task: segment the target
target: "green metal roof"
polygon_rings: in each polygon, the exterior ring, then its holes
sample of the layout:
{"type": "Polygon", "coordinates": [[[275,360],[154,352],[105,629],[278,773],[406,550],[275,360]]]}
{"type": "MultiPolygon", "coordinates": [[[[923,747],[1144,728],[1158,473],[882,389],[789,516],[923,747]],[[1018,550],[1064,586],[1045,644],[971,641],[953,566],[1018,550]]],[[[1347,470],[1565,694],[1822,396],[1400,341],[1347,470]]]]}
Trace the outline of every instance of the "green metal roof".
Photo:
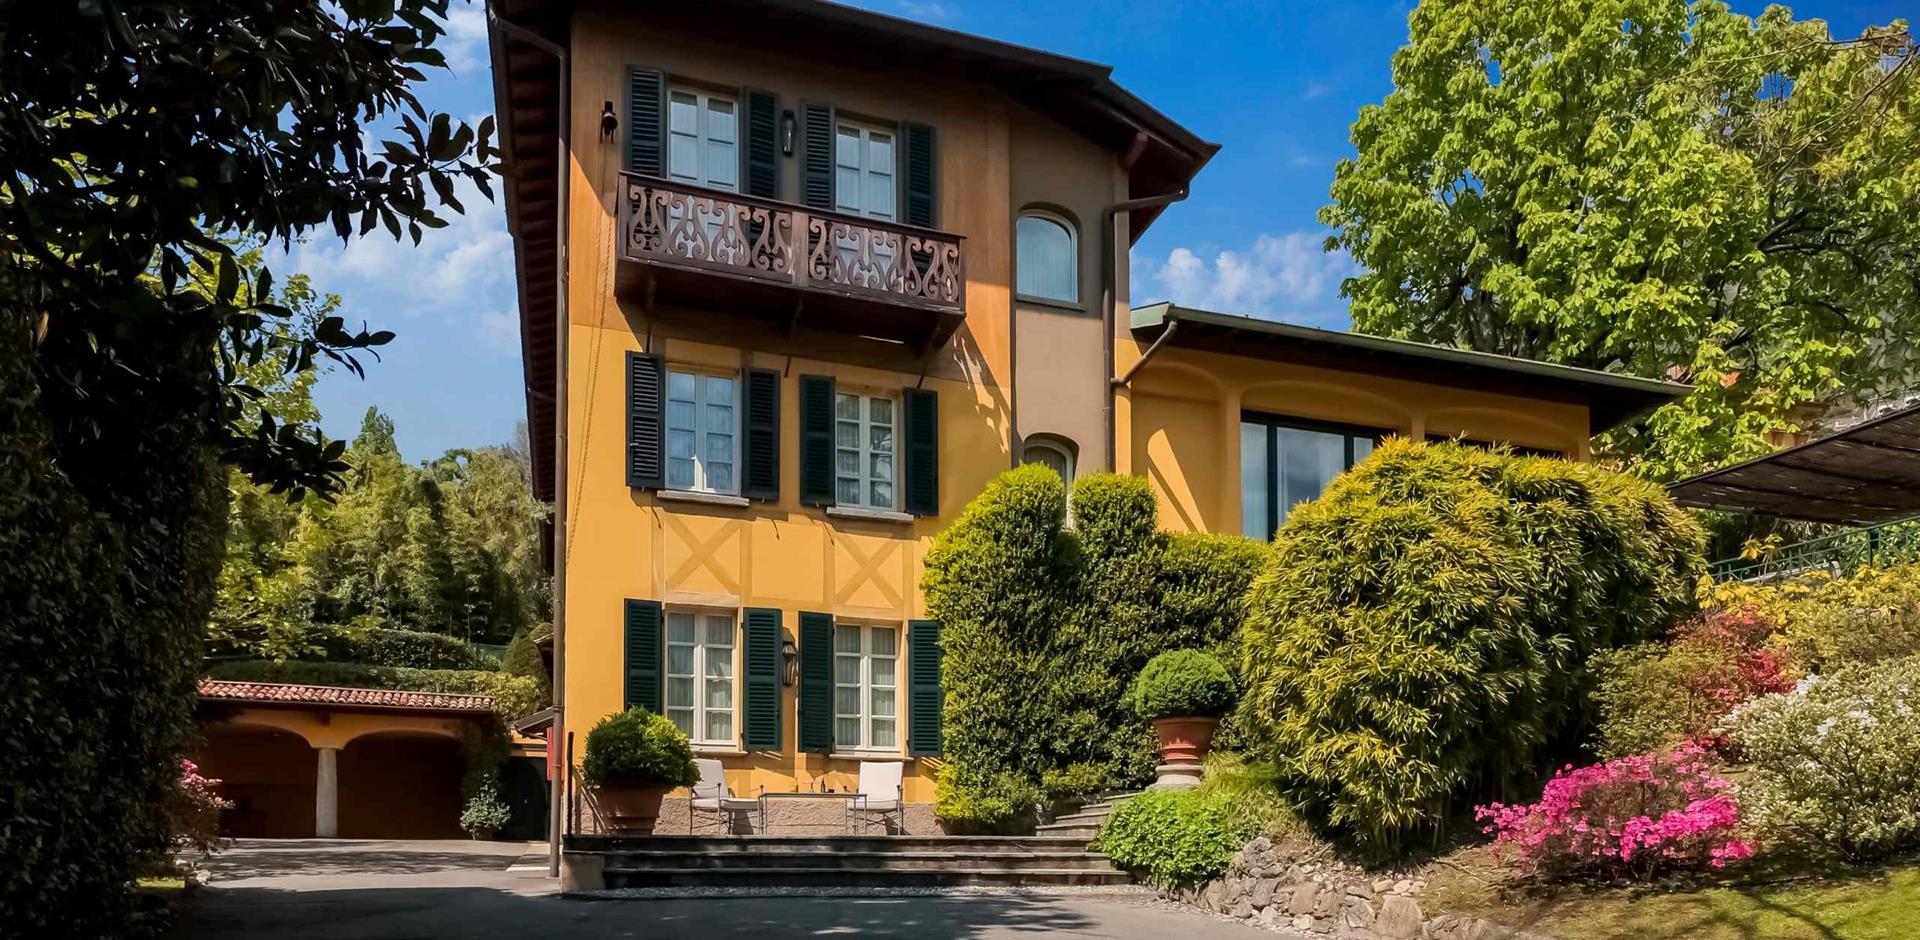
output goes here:
{"type": "Polygon", "coordinates": [[[1435,384],[1468,387],[1505,394],[1582,404],[1589,408],[1591,433],[1607,430],[1693,391],[1690,385],[1354,332],[1340,332],[1160,303],[1132,309],[1131,326],[1138,339],[1153,340],[1172,327],[1169,346],[1401,378],[1435,384]]]}

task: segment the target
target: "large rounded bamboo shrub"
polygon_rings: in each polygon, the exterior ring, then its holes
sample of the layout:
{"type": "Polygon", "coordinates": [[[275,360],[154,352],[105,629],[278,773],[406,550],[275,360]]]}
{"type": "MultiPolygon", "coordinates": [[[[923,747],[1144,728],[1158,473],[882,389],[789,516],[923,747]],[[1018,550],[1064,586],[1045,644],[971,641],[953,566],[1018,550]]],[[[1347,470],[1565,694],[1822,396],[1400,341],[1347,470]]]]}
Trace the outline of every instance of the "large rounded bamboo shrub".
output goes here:
{"type": "Polygon", "coordinates": [[[1243,640],[1243,721],[1263,751],[1284,769],[1296,799],[1321,821],[1388,849],[1409,832],[1439,823],[1466,798],[1499,796],[1549,741],[1569,739],[1583,717],[1589,654],[1652,637],[1687,613],[1702,565],[1703,531],[1655,485],[1578,463],[1494,453],[1459,445],[1389,440],[1312,502],[1296,507],[1275,539],[1275,560],[1253,586],[1243,640]]]}

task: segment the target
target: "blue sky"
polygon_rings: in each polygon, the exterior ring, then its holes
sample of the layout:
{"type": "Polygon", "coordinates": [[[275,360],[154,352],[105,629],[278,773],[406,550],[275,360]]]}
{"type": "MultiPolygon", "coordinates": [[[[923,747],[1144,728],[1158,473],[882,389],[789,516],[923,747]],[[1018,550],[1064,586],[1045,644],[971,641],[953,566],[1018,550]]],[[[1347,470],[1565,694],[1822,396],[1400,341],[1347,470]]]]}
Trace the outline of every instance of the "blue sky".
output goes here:
{"type": "MultiPolygon", "coordinates": [[[[1340,329],[1349,323],[1336,289],[1351,263],[1321,250],[1325,233],[1314,217],[1326,199],[1336,160],[1351,154],[1347,128],[1361,105],[1379,100],[1390,90],[1389,57],[1405,38],[1408,3],[1257,0],[1175,4],[1112,0],[1043,4],[1022,0],[863,0],[855,5],[1114,65],[1121,84],[1224,149],[1195,182],[1191,199],[1167,212],[1135,247],[1135,302],[1169,298],[1208,308],[1340,329]]],[[[322,238],[298,247],[279,273],[305,271],[322,291],[342,295],[344,316],[398,334],[361,380],[339,370],[323,377],[315,392],[327,433],[351,438],[369,404],[393,415],[406,457],[423,460],[449,449],[511,440],[524,408],[511,248],[501,208],[473,194],[462,198],[470,212],[416,247],[377,235],[348,245],[322,238]]],[[[435,75],[421,93],[425,106],[477,121],[493,109],[480,3],[455,0],[446,47],[453,72],[435,75]]],[[[1823,0],[1793,5],[1798,16],[1827,18],[1838,36],[1915,13],[1911,0],[1823,0]]],[[[1762,4],[1736,0],[1735,8],[1757,14],[1762,4]]]]}

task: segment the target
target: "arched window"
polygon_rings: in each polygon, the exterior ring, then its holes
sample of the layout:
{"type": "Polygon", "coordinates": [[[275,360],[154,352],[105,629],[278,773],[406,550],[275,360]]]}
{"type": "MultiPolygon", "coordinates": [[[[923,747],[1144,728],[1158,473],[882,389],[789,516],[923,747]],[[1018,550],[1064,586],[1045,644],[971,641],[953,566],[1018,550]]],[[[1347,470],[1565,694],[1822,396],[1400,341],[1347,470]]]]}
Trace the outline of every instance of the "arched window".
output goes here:
{"type": "Polygon", "coordinates": [[[1017,262],[1016,283],[1017,291],[1021,296],[1066,303],[1078,303],[1079,272],[1076,239],[1072,225],[1059,215],[1035,210],[1022,215],[1017,222],[1016,233],[1017,262]]]}
{"type": "Polygon", "coordinates": [[[1064,481],[1072,482],[1075,462],[1074,449],[1070,442],[1052,435],[1029,436],[1024,442],[1022,464],[1042,464],[1056,471],[1064,481]]]}

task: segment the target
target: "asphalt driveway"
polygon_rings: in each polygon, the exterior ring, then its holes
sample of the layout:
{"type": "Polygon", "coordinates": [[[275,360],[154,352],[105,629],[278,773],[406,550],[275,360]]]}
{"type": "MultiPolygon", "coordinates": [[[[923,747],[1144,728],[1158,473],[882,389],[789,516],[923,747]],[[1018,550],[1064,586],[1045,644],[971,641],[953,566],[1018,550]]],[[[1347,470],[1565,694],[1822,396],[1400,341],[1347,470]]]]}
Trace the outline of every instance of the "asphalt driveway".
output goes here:
{"type": "Polygon", "coordinates": [[[754,897],[585,901],[560,899],[545,872],[546,848],[541,844],[444,841],[244,840],[211,862],[212,882],[192,900],[177,935],[186,939],[327,937],[331,940],[448,940],[455,938],[543,936],[709,940],[730,936],[777,937],[852,936],[935,938],[1012,938],[1041,933],[1122,940],[1175,937],[1276,940],[1293,936],[1168,907],[1144,898],[1078,895],[919,896],[911,897],[754,897]]]}

